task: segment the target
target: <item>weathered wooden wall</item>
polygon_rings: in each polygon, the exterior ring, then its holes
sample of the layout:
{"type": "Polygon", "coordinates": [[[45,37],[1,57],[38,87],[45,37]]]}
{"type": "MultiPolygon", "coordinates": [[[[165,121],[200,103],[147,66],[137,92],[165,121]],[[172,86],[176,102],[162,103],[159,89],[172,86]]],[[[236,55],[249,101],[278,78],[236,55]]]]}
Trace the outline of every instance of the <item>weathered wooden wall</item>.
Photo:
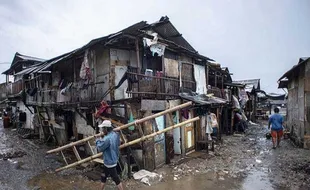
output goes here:
{"type": "Polygon", "coordinates": [[[289,96],[288,94],[287,115],[287,125],[288,129],[293,133],[291,135],[297,145],[302,146],[304,136],[305,128],[305,108],[306,110],[305,101],[305,67],[301,67],[293,75],[290,79],[288,90],[289,96]]]}

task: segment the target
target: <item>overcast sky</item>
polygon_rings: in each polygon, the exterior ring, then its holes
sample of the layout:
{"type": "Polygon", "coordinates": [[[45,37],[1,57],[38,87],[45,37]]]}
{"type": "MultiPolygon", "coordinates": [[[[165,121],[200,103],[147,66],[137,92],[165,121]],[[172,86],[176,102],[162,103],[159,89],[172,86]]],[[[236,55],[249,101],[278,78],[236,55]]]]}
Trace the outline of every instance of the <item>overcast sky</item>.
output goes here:
{"type": "MultiPolygon", "coordinates": [[[[310,0],[245,0],[183,1],[179,0],[173,1],[141,1],[133,1],[73,0],[55,0],[51,1],[33,0],[0,0],[0,63],[12,61],[15,52],[48,59],[72,50],[85,44],[92,39],[116,32],[126,27],[142,20],[150,22],[156,21],[162,16],[167,15],[175,26],[200,54],[213,58],[224,66],[228,66],[233,75],[233,80],[261,78],[261,88],[269,92],[277,92],[277,79],[298,61],[299,57],[310,56],[310,0]]],[[[0,64],[0,72],[8,68],[9,64],[0,64]]],[[[5,76],[1,75],[0,82],[4,81],[5,76]]]]}

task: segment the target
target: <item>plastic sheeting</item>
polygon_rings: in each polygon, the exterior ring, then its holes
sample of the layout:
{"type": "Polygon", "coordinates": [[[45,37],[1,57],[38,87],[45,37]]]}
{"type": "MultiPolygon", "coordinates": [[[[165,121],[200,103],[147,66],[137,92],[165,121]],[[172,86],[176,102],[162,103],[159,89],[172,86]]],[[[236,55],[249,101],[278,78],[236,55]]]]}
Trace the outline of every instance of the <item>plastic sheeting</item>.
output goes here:
{"type": "Polygon", "coordinates": [[[155,56],[156,53],[158,57],[159,55],[160,57],[164,55],[166,45],[159,43],[158,42],[158,35],[159,34],[155,33],[150,34],[155,37],[152,39],[144,38],[144,46],[150,47],[150,51],[151,51],[153,56],[155,56]]]}
{"type": "Polygon", "coordinates": [[[86,79],[90,79],[90,68],[88,58],[88,50],[86,50],[84,55],[84,59],[81,65],[80,74],[80,78],[86,80],[86,79]]]}
{"type": "Polygon", "coordinates": [[[205,71],[205,67],[203,66],[194,64],[194,76],[196,83],[196,93],[201,94],[207,94],[206,80],[205,71]]]}

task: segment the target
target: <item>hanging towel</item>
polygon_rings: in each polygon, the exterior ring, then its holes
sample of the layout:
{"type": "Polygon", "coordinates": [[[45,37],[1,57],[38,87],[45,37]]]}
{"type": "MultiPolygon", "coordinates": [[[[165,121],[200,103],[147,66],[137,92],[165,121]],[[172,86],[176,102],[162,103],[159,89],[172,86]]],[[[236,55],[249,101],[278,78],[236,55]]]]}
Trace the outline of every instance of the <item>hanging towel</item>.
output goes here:
{"type": "MultiPolygon", "coordinates": [[[[129,122],[128,120],[129,123],[134,122],[133,114],[131,113],[130,112],[129,122]]],[[[131,131],[133,131],[135,128],[135,126],[130,126],[127,128],[131,131]]]]}

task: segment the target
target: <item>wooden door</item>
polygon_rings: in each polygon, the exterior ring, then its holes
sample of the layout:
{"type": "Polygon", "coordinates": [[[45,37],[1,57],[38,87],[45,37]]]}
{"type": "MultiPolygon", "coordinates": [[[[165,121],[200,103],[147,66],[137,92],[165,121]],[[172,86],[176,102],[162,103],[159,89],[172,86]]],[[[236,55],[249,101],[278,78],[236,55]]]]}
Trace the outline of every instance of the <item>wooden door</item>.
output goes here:
{"type": "MultiPolygon", "coordinates": [[[[165,139],[165,135],[164,133],[156,136],[155,136],[154,140],[155,142],[154,146],[155,154],[155,166],[156,168],[161,166],[161,165],[165,164],[166,160],[165,139]]],[[[155,131],[159,130],[159,131],[164,129],[165,127],[165,123],[164,116],[160,116],[156,118],[155,117],[155,121],[153,124],[153,130],[155,131]]]]}
{"type": "MultiPolygon", "coordinates": [[[[194,123],[190,123],[186,125],[185,126],[184,130],[185,142],[185,149],[186,153],[191,151],[195,149],[195,136],[194,123]]],[[[188,119],[189,119],[193,118],[193,111],[191,111],[190,110],[189,115],[188,119]]],[[[187,119],[183,118],[183,121],[187,120],[187,119]]]]}

